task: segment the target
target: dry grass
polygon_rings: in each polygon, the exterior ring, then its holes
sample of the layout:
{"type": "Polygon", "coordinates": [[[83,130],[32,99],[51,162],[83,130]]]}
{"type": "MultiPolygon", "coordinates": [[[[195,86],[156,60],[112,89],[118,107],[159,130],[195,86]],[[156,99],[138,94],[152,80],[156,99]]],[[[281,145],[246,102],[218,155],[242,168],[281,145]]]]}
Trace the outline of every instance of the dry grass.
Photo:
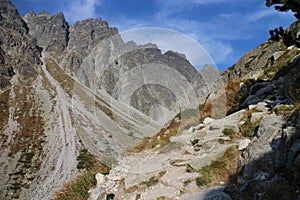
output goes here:
{"type": "Polygon", "coordinates": [[[41,136],[44,136],[44,122],[42,116],[42,112],[35,103],[36,103],[34,97],[30,92],[33,88],[26,87],[22,87],[17,89],[15,102],[16,110],[13,117],[17,120],[20,125],[20,128],[18,132],[14,134],[15,136],[12,144],[10,144],[10,155],[13,155],[21,150],[24,150],[29,145],[41,146],[42,141],[41,136]]]}
{"type": "Polygon", "coordinates": [[[232,177],[236,174],[237,165],[239,156],[239,151],[238,151],[236,146],[235,146],[228,148],[222,157],[217,160],[212,162],[211,165],[203,167],[203,168],[199,170],[199,172],[201,176],[196,179],[196,184],[200,187],[211,187],[215,185],[218,185],[221,181],[225,183],[228,183],[232,177]]]}
{"type": "Polygon", "coordinates": [[[147,149],[152,149],[161,148],[165,146],[170,143],[169,139],[173,136],[174,136],[178,133],[179,125],[180,127],[180,122],[178,122],[176,123],[173,119],[166,128],[162,128],[160,131],[150,138],[146,138],[140,142],[137,146],[132,147],[128,149],[129,152],[136,153],[141,152],[147,149]],[[167,131],[169,131],[168,135],[164,133],[167,131]]]}
{"type": "Polygon", "coordinates": [[[199,121],[202,122],[206,117],[210,117],[211,116],[212,108],[212,104],[210,100],[209,100],[207,101],[206,101],[203,107],[200,111],[199,116],[199,121]]]}
{"type": "Polygon", "coordinates": [[[255,109],[254,109],[252,110],[247,110],[245,111],[243,119],[244,121],[243,125],[240,128],[240,129],[242,136],[250,138],[252,138],[256,135],[257,129],[260,124],[262,119],[259,120],[253,123],[251,123],[251,114],[254,112],[260,111],[255,109]]]}
{"type": "Polygon", "coordinates": [[[289,63],[294,57],[300,53],[300,51],[298,50],[292,49],[290,50],[286,50],[284,54],[280,57],[278,59],[273,65],[269,67],[264,70],[264,74],[259,78],[262,79],[266,79],[271,80],[275,78],[279,71],[285,68],[289,65],[289,63]]]}
{"type": "Polygon", "coordinates": [[[106,166],[94,158],[87,150],[83,149],[78,157],[79,163],[82,163],[77,167],[83,170],[81,170],[81,175],[79,175],[76,179],[65,185],[63,189],[59,192],[57,193],[55,198],[52,200],[68,200],[72,199],[77,200],[85,200],[89,198],[89,194],[88,191],[96,185],[96,181],[95,176],[97,173],[101,173],[105,175],[107,175],[108,174],[110,169],[106,166]]]}
{"type": "Polygon", "coordinates": [[[0,120],[0,129],[1,131],[6,124],[7,124],[9,116],[9,96],[10,90],[7,90],[1,94],[0,95],[0,117],[1,115],[0,120]]]}
{"type": "Polygon", "coordinates": [[[15,85],[14,88],[15,97],[9,100],[9,90],[1,94],[0,102],[1,110],[1,128],[3,128],[3,123],[7,123],[9,112],[9,108],[13,108],[12,114],[13,120],[19,124],[18,128],[9,133],[13,136],[11,140],[8,141],[6,137],[1,138],[4,147],[9,150],[8,156],[12,157],[17,153],[22,153],[15,168],[13,174],[9,174],[10,178],[9,187],[14,191],[14,195],[17,196],[21,195],[22,190],[29,187],[32,180],[34,180],[36,172],[40,169],[41,163],[44,155],[43,150],[43,144],[45,141],[43,114],[41,108],[42,100],[37,99],[35,94],[31,92],[35,89],[30,85],[33,83],[28,83],[28,86],[23,86],[15,85]]]}
{"type": "Polygon", "coordinates": [[[47,70],[54,78],[70,96],[71,98],[73,89],[75,82],[76,81],[69,76],[58,66],[56,62],[50,59],[47,59],[45,60],[46,64],[46,68],[47,70]]]}
{"type": "Polygon", "coordinates": [[[240,85],[241,81],[239,80],[229,80],[225,88],[226,94],[226,103],[227,103],[226,107],[227,113],[231,113],[238,109],[239,106],[241,101],[241,95],[239,95],[240,85]]]}

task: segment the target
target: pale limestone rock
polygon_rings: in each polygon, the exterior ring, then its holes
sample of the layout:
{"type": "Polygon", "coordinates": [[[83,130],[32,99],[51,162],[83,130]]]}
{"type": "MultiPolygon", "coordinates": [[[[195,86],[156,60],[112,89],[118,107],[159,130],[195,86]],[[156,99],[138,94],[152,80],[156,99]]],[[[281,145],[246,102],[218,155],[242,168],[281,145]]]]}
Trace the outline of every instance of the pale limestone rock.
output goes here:
{"type": "Polygon", "coordinates": [[[100,187],[104,185],[105,181],[105,176],[103,174],[99,173],[97,173],[95,177],[97,182],[97,186],[100,187]]]}
{"type": "Polygon", "coordinates": [[[207,125],[216,120],[208,117],[206,117],[203,122],[206,126],[207,125]]]}
{"type": "Polygon", "coordinates": [[[263,118],[266,114],[263,112],[253,112],[255,113],[251,113],[251,117],[250,120],[252,124],[257,122],[263,118]]]}
{"type": "Polygon", "coordinates": [[[104,187],[95,187],[97,188],[90,189],[88,192],[90,195],[88,200],[105,200],[106,198],[105,199],[106,195],[106,191],[104,187]]]}
{"type": "Polygon", "coordinates": [[[242,151],[248,147],[248,146],[251,142],[251,140],[249,139],[246,139],[239,141],[238,146],[239,144],[238,150],[241,151],[242,151]]]}

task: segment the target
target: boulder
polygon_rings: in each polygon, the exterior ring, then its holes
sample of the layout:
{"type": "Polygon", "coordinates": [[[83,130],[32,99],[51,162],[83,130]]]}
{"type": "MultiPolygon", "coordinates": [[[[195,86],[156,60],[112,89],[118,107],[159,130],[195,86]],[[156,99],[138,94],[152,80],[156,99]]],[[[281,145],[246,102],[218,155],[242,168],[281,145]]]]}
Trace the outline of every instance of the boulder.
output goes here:
{"type": "Polygon", "coordinates": [[[238,146],[239,144],[238,150],[241,151],[242,151],[248,147],[248,146],[251,142],[251,140],[249,139],[246,139],[239,141],[238,146]]]}
{"type": "Polygon", "coordinates": [[[100,187],[104,185],[105,181],[105,176],[103,174],[99,173],[97,173],[95,177],[97,182],[97,186],[100,187]]]}
{"type": "Polygon", "coordinates": [[[209,124],[214,121],[216,120],[209,117],[206,117],[203,122],[205,125],[209,124]]]}
{"type": "Polygon", "coordinates": [[[106,198],[105,199],[106,195],[106,189],[102,187],[95,187],[97,188],[90,189],[88,192],[90,195],[88,200],[105,200],[106,198]]]}

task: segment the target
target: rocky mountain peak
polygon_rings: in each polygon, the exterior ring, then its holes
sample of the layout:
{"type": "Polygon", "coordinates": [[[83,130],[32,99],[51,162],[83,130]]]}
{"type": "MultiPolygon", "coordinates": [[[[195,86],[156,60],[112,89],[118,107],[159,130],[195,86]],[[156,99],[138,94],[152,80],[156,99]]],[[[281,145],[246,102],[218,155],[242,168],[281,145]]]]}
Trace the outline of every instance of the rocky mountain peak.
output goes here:
{"type": "Polygon", "coordinates": [[[0,13],[1,27],[10,26],[6,28],[8,28],[13,29],[23,34],[28,32],[28,28],[25,22],[23,21],[14,5],[8,0],[2,0],[4,1],[0,1],[0,13]],[[14,23],[5,23],[11,21],[9,22],[14,21],[14,23]]]}
{"type": "Polygon", "coordinates": [[[39,14],[35,14],[32,10],[30,13],[26,14],[23,18],[27,24],[29,28],[29,34],[37,40],[37,44],[41,47],[45,49],[48,53],[53,54],[53,56],[57,56],[61,55],[66,48],[68,43],[69,26],[65,18],[63,13],[61,12],[52,16],[48,12],[44,11],[39,14]]]}
{"type": "Polygon", "coordinates": [[[70,33],[69,37],[70,39],[68,48],[71,49],[77,48],[81,48],[83,50],[87,50],[92,47],[94,46],[100,41],[113,35],[118,34],[118,29],[114,27],[113,28],[109,27],[107,22],[102,20],[103,19],[100,18],[96,19],[88,19],[78,22],[77,22],[70,27],[70,33]]]}

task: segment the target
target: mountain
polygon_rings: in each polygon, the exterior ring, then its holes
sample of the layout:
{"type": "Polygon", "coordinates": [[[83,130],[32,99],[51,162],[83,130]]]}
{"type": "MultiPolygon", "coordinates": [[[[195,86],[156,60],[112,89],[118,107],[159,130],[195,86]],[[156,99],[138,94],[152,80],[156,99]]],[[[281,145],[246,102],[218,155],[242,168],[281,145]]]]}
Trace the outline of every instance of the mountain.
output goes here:
{"type": "MultiPolygon", "coordinates": [[[[115,27],[111,27],[101,19],[88,19],[69,25],[62,12],[52,16],[46,12],[38,14],[31,12],[22,17],[9,0],[1,0],[0,5],[0,178],[0,199],[189,199],[211,199],[215,198],[232,199],[298,199],[299,177],[299,119],[300,50],[294,46],[286,47],[284,41],[267,41],[245,55],[233,66],[222,73],[206,65],[201,72],[197,72],[184,55],[171,50],[164,53],[154,44],[138,45],[132,41],[125,43],[115,27]]],[[[299,20],[286,29],[287,34],[299,35],[299,20]]]]}
{"type": "Polygon", "coordinates": [[[78,157],[82,149],[86,149],[96,158],[106,165],[111,166],[117,163],[118,158],[129,148],[136,145],[146,137],[150,137],[156,133],[170,121],[182,109],[195,106],[200,102],[204,102],[208,93],[206,86],[201,77],[191,64],[182,56],[171,51],[164,54],[153,44],[137,45],[133,42],[124,43],[121,38],[116,28],[109,27],[107,22],[100,19],[88,19],[69,26],[62,13],[51,16],[46,12],[38,14],[31,12],[22,18],[9,0],[0,1],[1,14],[0,18],[1,52],[1,132],[0,136],[1,146],[0,168],[1,186],[1,199],[51,199],[63,185],[74,179],[81,172],[77,169],[78,157]],[[139,84],[138,89],[127,84],[139,84]],[[186,88],[191,88],[193,94],[188,94],[186,88]]]}

